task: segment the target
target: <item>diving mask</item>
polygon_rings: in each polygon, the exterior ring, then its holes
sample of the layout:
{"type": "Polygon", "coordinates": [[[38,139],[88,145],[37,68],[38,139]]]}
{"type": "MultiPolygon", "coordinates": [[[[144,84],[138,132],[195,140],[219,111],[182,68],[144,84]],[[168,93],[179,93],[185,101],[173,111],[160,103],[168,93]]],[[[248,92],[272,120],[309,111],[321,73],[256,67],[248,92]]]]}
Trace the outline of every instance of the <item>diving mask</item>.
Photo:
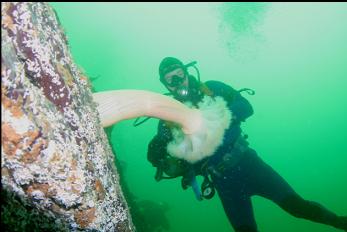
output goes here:
{"type": "Polygon", "coordinates": [[[188,96],[189,98],[190,91],[189,87],[185,84],[183,83],[186,81],[187,77],[184,73],[183,75],[175,75],[170,78],[165,80],[167,86],[174,89],[171,90],[173,94],[177,99],[184,100],[188,100],[188,96]]]}
{"type": "Polygon", "coordinates": [[[175,88],[179,87],[186,79],[186,75],[183,74],[183,76],[175,75],[173,76],[169,79],[165,79],[165,81],[166,85],[170,87],[175,88]]]}

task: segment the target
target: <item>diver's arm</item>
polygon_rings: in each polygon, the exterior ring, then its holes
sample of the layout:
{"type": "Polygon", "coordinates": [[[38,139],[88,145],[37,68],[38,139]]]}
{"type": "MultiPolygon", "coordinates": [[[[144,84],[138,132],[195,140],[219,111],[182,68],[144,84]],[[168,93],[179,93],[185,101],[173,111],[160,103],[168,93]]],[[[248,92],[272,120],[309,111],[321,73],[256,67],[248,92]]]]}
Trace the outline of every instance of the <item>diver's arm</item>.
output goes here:
{"type": "Polygon", "coordinates": [[[166,151],[167,144],[171,141],[172,137],[170,130],[166,127],[164,122],[160,121],[158,126],[157,133],[152,139],[148,145],[147,156],[148,161],[152,163],[153,166],[157,167],[160,160],[163,157],[167,154],[167,149],[166,151]]]}
{"type": "Polygon", "coordinates": [[[251,105],[247,99],[243,97],[240,93],[237,93],[236,97],[235,95],[235,100],[232,105],[231,108],[234,114],[239,121],[244,121],[254,113],[252,105],[251,105]]]}
{"type": "Polygon", "coordinates": [[[240,92],[233,88],[231,86],[219,81],[207,81],[206,84],[214,93],[215,95],[223,97],[227,102],[233,113],[234,120],[240,121],[244,121],[254,113],[253,108],[249,101],[244,97],[240,94],[240,92]]]}
{"type": "Polygon", "coordinates": [[[165,141],[156,135],[150,142],[148,146],[147,154],[147,158],[150,163],[152,163],[153,166],[157,167],[159,164],[161,158],[165,156],[166,152],[166,145],[165,141]]]}

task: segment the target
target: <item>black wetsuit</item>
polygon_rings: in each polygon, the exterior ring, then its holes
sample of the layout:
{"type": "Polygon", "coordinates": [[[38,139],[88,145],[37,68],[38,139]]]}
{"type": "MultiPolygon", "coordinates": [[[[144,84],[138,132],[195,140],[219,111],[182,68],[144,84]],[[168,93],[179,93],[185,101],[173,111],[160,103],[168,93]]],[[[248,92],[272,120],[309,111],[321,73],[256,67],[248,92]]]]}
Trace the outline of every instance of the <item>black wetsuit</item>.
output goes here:
{"type": "MultiPolygon", "coordinates": [[[[210,176],[222,202],[226,214],[235,231],[242,232],[257,232],[257,226],[255,221],[251,199],[252,195],[258,195],[269,199],[294,216],[346,229],[346,220],[343,221],[333,213],[327,210],[317,203],[305,200],[299,196],[283,178],[260,158],[254,150],[248,147],[241,130],[240,124],[253,114],[253,109],[249,102],[238,92],[231,87],[221,82],[215,81],[209,81],[205,83],[212,92],[214,96],[220,96],[224,98],[233,116],[233,123],[225,132],[223,143],[212,156],[194,165],[196,171],[198,166],[204,164],[205,169],[207,167],[210,176]]],[[[152,158],[151,162],[153,163],[153,153],[159,155],[166,152],[166,145],[172,138],[169,128],[161,121],[158,128],[158,132],[149,145],[148,156],[152,158]]],[[[197,171],[196,174],[202,174],[197,171]]]]}

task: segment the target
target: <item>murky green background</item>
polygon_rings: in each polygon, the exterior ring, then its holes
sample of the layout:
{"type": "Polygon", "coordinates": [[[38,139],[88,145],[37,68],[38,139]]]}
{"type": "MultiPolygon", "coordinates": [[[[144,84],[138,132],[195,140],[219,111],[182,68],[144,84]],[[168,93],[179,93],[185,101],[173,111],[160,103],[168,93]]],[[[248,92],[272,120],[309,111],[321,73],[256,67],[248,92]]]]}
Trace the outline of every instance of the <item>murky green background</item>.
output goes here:
{"type": "MultiPolygon", "coordinates": [[[[256,90],[256,95],[247,97],[254,106],[255,114],[244,124],[243,129],[249,136],[249,141],[263,159],[282,175],[304,198],[317,201],[339,214],[347,215],[347,22],[347,3],[149,3],[51,3],[57,13],[66,32],[75,61],[91,77],[95,91],[118,89],[141,89],[164,93],[165,89],[158,80],[158,64],[164,56],[176,56],[186,63],[197,59],[203,81],[214,79],[224,81],[237,88],[248,87],[256,90]]],[[[150,206],[161,203],[168,204],[168,209],[159,213],[153,208],[146,213],[155,218],[154,223],[164,223],[166,215],[171,232],[197,231],[202,232],[218,231],[223,232],[232,231],[218,198],[198,202],[190,189],[183,191],[178,180],[154,181],[155,169],[147,162],[146,153],[148,143],[156,131],[157,119],[152,119],[139,127],[132,127],[133,120],[124,121],[114,126],[111,137],[118,159],[122,161],[127,186],[138,201],[148,200],[150,206]]],[[[292,217],[270,201],[254,196],[253,201],[259,229],[263,232],[284,232],[301,231],[330,232],[339,231],[333,228],[292,217]]]]}

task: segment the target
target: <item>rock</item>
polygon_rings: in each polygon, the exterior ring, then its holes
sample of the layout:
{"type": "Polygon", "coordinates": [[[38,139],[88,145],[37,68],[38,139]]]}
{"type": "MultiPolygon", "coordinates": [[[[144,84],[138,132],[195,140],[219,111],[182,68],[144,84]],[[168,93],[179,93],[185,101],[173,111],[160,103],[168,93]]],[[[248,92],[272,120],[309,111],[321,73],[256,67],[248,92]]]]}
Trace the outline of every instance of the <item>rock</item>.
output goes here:
{"type": "Polygon", "coordinates": [[[95,103],[92,99],[91,86],[88,79],[73,61],[64,32],[53,9],[46,3],[15,3],[7,2],[1,4],[2,18],[1,30],[2,38],[1,81],[1,124],[2,128],[1,143],[1,180],[2,184],[1,195],[4,202],[1,209],[2,225],[8,227],[10,231],[49,231],[135,231],[119,183],[119,178],[114,162],[114,156],[100,122],[95,103]]]}

